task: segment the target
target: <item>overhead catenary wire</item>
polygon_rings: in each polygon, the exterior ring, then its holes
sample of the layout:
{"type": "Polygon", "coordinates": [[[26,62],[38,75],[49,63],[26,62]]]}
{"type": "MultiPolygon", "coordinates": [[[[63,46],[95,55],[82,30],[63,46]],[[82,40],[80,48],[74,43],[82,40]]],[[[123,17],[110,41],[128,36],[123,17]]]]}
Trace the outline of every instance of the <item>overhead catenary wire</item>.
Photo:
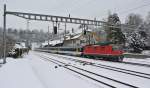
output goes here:
{"type": "Polygon", "coordinates": [[[73,12],[82,8],[85,6],[86,6],[86,8],[94,1],[92,0],[87,0],[89,1],[85,0],[87,1],[84,3],[80,3],[80,2],[79,0],[77,5],[76,3],[71,9],[73,12]],[[88,5],[87,6],[87,4],[88,4],[88,5]]]}
{"type": "Polygon", "coordinates": [[[132,11],[143,8],[143,7],[150,6],[150,3],[145,3],[147,4],[144,4],[140,6],[133,8],[130,9],[125,11],[120,12],[119,14],[125,14],[131,11],[132,11]]]}

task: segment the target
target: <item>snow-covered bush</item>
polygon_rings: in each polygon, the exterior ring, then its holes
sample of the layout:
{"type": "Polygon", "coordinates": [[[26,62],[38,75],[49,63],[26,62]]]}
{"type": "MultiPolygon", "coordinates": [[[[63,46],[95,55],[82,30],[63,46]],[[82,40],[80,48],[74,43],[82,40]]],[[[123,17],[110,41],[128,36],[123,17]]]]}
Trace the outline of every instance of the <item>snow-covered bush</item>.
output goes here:
{"type": "Polygon", "coordinates": [[[144,50],[143,49],[146,45],[146,37],[143,37],[141,33],[142,32],[136,32],[138,31],[131,33],[130,36],[126,36],[127,42],[127,44],[130,45],[128,46],[134,50],[132,51],[136,53],[140,53],[144,50]]]}

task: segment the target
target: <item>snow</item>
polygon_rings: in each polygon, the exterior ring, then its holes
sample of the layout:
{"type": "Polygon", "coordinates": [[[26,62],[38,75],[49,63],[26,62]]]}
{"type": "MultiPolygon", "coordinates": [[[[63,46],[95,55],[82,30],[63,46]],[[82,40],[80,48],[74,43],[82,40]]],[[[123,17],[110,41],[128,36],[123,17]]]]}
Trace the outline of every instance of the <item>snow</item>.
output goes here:
{"type": "MultiPolygon", "coordinates": [[[[30,51],[30,53],[22,58],[15,59],[9,58],[7,58],[7,62],[6,64],[1,66],[0,69],[0,88],[107,88],[107,86],[99,83],[80,75],[66,69],[55,64],[51,62],[49,62],[38,56],[38,55],[42,55],[46,57],[52,58],[68,64],[96,73],[100,75],[102,75],[120,81],[142,88],[149,88],[150,84],[149,83],[150,79],[147,79],[131,75],[118,72],[106,69],[96,67],[89,65],[84,65],[81,63],[63,59],[63,57],[67,57],[81,60],[91,62],[98,64],[100,64],[117,67],[135,71],[142,72],[150,74],[150,68],[139,66],[135,66],[118,63],[103,61],[89,59],[77,57],[68,56],[53,54],[40,52],[30,51]]],[[[123,85],[98,76],[87,73],[69,66],[69,68],[73,69],[94,78],[110,84],[111,85],[115,86],[118,88],[128,88],[128,87],[123,85]]],[[[150,61],[150,57],[145,60],[150,61]]]]}
{"type": "Polygon", "coordinates": [[[150,66],[150,58],[141,59],[131,58],[125,58],[124,61],[127,62],[132,62],[144,64],[149,64],[150,66]]]}
{"type": "Polygon", "coordinates": [[[14,46],[14,48],[20,48],[18,49],[22,48],[26,48],[25,43],[23,42],[18,42],[20,43],[16,43],[14,46]]]}
{"type": "MultiPolygon", "coordinates": [[[[63,43],[63,40],[49,40],[49,44],[53,46],[55,46],[57,44],[63,43]]],[[[44,41],[46,42],[42,43],[42,46],[48,45],[48,41],[44,41]]]]}
{"type": "MultiPolygon", "coordinates": [[[[83,33],[82,34],[83,30],[79,30],[81,29],[77,30],[75,31],[77,32],[71,33],[67,36],[66,35],[66,40],[76,39],[81,37],[83,33]],[[72,35],[74,37],[69,36],[72,35]]],[[[92,32],[92,29],[86,29],[86,31],[91,32],[92,32]]]]}
{"type": "Polygon", "coordinates": [[[8,62],[7,64],[2,66],[0,69],[0,87],[3,88],[43,88],[43,86],[36,76],[35,75],[31,68],[30,67],[27,60],[25,59],[15,59],[15,60],[11,58],[7,58],[8,62]]]}
{"type": "Polygon", "coordinates": [[[32,43],[32,50],[36,49],[34,48],[38,48],[42,45],[39,43],[32,43]]]}
{"type": "MultiPolygon", "coordinates": [[[[89,59],[85,58],[77,57],[67,56],[55,54],[50,54],[52,56],[56,56],[54,57],[58,56],[63,58],[64,57],[77,59],[85,61],[94,63],[99,64],[112,66],[116,67],[123,68],[135,71],[139,71],[147,73],[150,73],[150,68],[146,68],[145,70],[145,67],[141,66],[135,66],[137,65],[134,66],[132,65],[119,63],[106,61],[100,60],[89,59]]],[[[144,64],[149,63],[150,65],[149,61],[150,63],[150,58],[144,59],[128,58],[124,58],[124,61],[133,62],[139,62],[144,64]],[[145,62],[142,61],[144,60],[145,62]]],[[[49,53],[47,54],[49,55],[49,53]]]]}
{"type": "Polygon", "coordinates": [[[70,38],[70,36],[67,37],[66,40],[70,40],[80,38],[78,37],[82,36],[82,33],[78,33],[80,34],[77,34],[70,38]]]}
{"type": "Polygon", "coordinates": [[[23,48],[21,45],[17,44],[15,44],[14,48],[23,48]]]}
{"type": "Polygon", "coordinates": [[[135,55],[145,55],[150,56],[150,50],[144,50],[140,53],[130,53],[126,52],[123,54],[135,55]]]}
{"type": "MultiPolygon", "coordinates": [[[[62,59],[61,58],[62,55],[58,55],[46,54],[47,57],[53,58],[63,61],[63,62],[73,64],[78,67],[86,69],[86,70],[90,70],[90,71],[95,73],[95,72],[101,75],[115,79],[123,82],[137,86],[141,88],[149,88],[150,84],[149,83],[150,80],[148,79],[143,78],[127,74],[122,73],[109,70],[101,68],[99,68],[88,65],[82,66],[84,65],[79,65],[75,62],[70,61],[62,59]],[[58,56],[60,56],[61,57],[57,57],[58,56]]],[[[84,61],[94,62],[94,63],[106,65],[111,66],[122,68],[135,71],[140,72],[148,73],[149,75],[150,71],[150,68],[143,67],[137,66],[127,65],[125,64],[115,63],[103,61],[100,61],[96,60],[98,61],[94,60],[86,59],[84,61]]],[[[109,81],[105,79],[105,80],[103,79],[104,82],[110,82],[108,83],[116,86],[118,87],[116,88],[125,88],[123,87],[122,86],[109,81]]],[[[83,58],[73,57],[76,59],[84,60],[83,59],[83,58]]],[[[64,56],[66,57],[72,57],[70,56],[64,56]]],[[[101,79],[103,78],[98,78],[100,79],[101,79]]],[[[97,78],[99,77],[95,77],[97,78]]]]}
{"type": "Polygon", "coordinates": [[[81,78],[75,74],[65,69],[60,67],[56,69],[55,67],[56,65],[40,59],[40,58],[34,55],[31,54],[34,54],[30,52],[30,54],[26,56],[24,56],[24,58],[17,59],[7,58],[7,63],[0,68],[0,87],[3,88],[99,88],[101,87],[88,82],[87,80],[81,78]]]}
{"type": "Polygon", "coordinates": [[[16,43],[14,47],[15,48],[26,48],[25,43],[23,42],[18,42],[20,43],[16,43]]]}
{"type": "Polygon", "coordinates": [[[145,50],[141,52],[143,53],[141,54],[145,55],[149,55],[150,57],[150,50],[145,50]]]}
{"type": "Polygon", "coordinates": [[[26,46],[24,42],[20,42],[20,45],[24,48],[26,48],[26,46]]]}
{"type": "MultiPolygon", "coordinates": [[[[83,30],[84,29],[79,28],[81,29],[77,28],[79,29],[73,29],[76,30],[72,33],[73,32],[69,33],[69,35],[73,35],[82,34],[83,30]]],[[[85,30],[90,32],[93,31],[93,28],[88,27],[90,28],[87,29],[85,30]]]]}

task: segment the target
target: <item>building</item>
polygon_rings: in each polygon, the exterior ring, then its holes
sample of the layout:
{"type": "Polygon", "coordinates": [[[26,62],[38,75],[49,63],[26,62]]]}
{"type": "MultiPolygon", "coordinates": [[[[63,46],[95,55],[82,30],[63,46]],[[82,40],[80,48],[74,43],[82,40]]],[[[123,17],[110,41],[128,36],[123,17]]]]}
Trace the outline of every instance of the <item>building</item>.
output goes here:
{"type": "Polygon", "coordinates": [[[65,39],[64,40],[63,46],[68,47],[78,47],[90,44],[94,44],[100,41],[100,38],[96,36],[96,34],[94,32],[90,31],[86,31],[86,33],[82,32],[77,34],[71,35],[67,35],[65,39]]]}

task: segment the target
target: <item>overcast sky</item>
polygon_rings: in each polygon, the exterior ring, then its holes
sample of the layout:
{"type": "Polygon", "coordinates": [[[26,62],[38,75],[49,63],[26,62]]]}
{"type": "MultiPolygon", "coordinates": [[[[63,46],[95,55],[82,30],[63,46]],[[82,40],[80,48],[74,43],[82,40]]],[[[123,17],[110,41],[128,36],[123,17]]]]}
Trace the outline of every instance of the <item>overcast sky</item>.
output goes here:
{"type": "MultiPolygon", "coordinates": [[[[107,18],[109,10],[112,13],[118,13],[119,16],[122,22],[123,23],[126,17],[129,13],[137,13],[145,17],[146,15],[150,10],[150,0],[0,0],[0,26],[2,26],[3,21],[2,16],[3,8],[3,4],[6,3],[7,5],[7,10],[12,11],[16,11],[33,13],[37,13],[53,15],[64,16],[68,16],[69,13],[71,16],[72,17],[82,18],[93,19],[96,17],[98,20],[102,20],[103,18],[107,18]],[[138,9],[133,9],[136,8],[139,7],[138,9]]],[[[11,27],[16,28],[21,28],[25,29],[26,27],[26,20],[13,16],[7,16],[7,28],[11,27]]],[[[30,28],[33,29],[47,29],[48,24],[52,24],[49,22],[41,22],[31,21],[30,24],[30,28]]],[[[63,27],[63,25],[65,24],[61,24],[62,29],[63,27]]]]}

